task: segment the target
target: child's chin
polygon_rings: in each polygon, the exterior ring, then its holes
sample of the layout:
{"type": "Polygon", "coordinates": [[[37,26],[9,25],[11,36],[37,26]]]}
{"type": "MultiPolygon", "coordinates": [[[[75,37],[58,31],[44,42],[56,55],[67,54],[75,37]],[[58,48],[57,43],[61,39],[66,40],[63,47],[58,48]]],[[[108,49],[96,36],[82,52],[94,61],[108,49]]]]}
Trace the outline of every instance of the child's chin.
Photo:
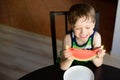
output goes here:
{"type": "Polygon", "coordinates": [[[87,41],[88,39],[88,37],[84,38],[81,38],[82,41],[87,41]]]}

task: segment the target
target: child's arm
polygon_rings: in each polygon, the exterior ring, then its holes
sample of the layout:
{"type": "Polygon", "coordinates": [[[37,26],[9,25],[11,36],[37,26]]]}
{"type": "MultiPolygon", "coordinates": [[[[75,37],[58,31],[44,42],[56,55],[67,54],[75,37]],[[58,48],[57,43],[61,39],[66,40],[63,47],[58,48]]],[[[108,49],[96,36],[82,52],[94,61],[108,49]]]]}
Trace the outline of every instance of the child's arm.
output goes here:
{"type": "Polygon", "coordinates": [[[66,35],[63,42],[63,51],[61,55],[60,67],[63,71],[64,70],[68,69],[71,65],[74,59],[73,60],[72,54],[66,49],[71,46],[71,40],[70,35],[66,35]],[[68,47],[66,47],[67,44],[68,47]]]}
{"type": "MultiPolygon", "coordinates": [[[[105,52],[104,47],[102,50],[101,48],[97,54],[97,56],[92,60],[94,64],[98,67],[102,65],[103,63],[103,58],[105,54],[105,52]]],[[[102,46],[101,45],[101,38],[100,34],[96,32],[94,38],[93,42],[94,44],[94,48],[102,46]]]]}

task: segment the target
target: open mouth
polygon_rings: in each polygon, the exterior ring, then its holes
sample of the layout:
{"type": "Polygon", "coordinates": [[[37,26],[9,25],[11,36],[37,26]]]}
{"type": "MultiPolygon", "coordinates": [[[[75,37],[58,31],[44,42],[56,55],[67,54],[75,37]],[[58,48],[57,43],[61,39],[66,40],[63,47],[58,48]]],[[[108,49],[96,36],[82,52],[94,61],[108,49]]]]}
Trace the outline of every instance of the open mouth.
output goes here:
{"type": "Polygon", "coordinates": [[[88,37],[88,35],[80,35],[80,38],[84,39],[88,37]]]}

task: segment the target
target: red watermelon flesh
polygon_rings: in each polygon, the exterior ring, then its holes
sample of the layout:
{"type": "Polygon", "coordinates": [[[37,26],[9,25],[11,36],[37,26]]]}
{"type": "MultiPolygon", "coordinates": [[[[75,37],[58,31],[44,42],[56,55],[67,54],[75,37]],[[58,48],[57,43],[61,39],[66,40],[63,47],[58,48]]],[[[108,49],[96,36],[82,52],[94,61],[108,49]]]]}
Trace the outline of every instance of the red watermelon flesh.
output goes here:
{"type": "Polygon", "coordinates": [[[93,59],[95,56],[96,58],[96,54],[99,50],[99,48],[97,48],[93,50],[88,50],[80,49],[72,48],[68,48],[68,49],[75,58],[77,60],[81,61],[85,61],[93,59]]]}

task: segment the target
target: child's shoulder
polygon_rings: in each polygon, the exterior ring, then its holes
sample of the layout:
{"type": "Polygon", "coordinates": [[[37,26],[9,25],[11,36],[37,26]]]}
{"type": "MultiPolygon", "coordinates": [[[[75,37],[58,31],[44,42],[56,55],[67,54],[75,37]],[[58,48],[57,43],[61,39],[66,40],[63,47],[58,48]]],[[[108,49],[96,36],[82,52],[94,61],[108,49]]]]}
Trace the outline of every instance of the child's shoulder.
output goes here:
{"type": "Polygon", "coordinates": [[[93,43],[96,42],[101,42],[101,36],[99,32],[95,32],[94,36],[93,43]]]}
{"type": "Polygon", "coordinates": [[[96,31],[94,35],[94,37],[100,37],[101,36],[99,32],[96,31]]]}
{"type": "Polygon", "coordinates": [[[65,35],[65,39],[71,39],[71,34],[69,33],[65,35]]]}
{"type": "Polygon", "coordinates": [[[101,36],[99,32],[95,32],[94,38],[93,39],[93,43],[94,47],[99,47],[101,44],[101,36]]]}

